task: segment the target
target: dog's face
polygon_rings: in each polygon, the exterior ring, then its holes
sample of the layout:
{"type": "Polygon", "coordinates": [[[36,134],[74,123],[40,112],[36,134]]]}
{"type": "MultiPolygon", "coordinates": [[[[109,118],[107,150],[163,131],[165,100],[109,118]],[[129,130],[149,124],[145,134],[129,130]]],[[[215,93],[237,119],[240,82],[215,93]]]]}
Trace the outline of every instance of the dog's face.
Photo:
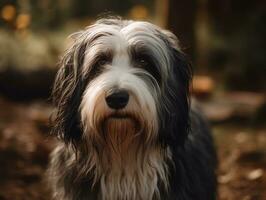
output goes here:
{"type": "Polygon", "coordinates": [[[58,109],[56,115],[54,131],[66,141],[76,144],[83,139],[90,140],[96,140],[103,145],[111,135],[111,140],[123,142],[125,138],[131,138],[130,143],[137,137],[141,137],[142,142],[149,144],[159,143],[168,145],[178,143],[182,144],[187,132],[188,124],[189,94],[189,84],[191,77],[191,70],[183,54],[179,49],[176,37],[169,32],[161,29],[156,26],[146,22],[125,21],[113,19],[101,20],[84,30],[73,34],[74,42],[61,60],[61,67],[58,73],[54,87],[53,95],[55,104],[58,109]]]}

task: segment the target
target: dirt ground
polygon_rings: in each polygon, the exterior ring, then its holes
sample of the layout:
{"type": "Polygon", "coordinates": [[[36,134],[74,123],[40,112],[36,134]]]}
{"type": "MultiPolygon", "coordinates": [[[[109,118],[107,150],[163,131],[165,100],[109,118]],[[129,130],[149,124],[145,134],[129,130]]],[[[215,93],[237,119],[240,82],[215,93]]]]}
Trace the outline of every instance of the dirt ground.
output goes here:
{"type": "MultiPolygon", "coordinates": [[[[55,140],[49,136],[48,118],[52,110],[48,103],[42,102],[21,103],[8,101],[0,97],[0,200],[46,200],[50,199],[49,191],[47,191],[45,181],[45,170],[47,166],[49,153],[55,145],[55,140]]],[[[255,128],[250,126],[246,123],[240,122],[231,124],[226,123],[213,126],[213,133],[216,143],[219,160],[219,169],[217,170],[218,178],[218,200],[266,200],[266,127],[255,128]]]]}

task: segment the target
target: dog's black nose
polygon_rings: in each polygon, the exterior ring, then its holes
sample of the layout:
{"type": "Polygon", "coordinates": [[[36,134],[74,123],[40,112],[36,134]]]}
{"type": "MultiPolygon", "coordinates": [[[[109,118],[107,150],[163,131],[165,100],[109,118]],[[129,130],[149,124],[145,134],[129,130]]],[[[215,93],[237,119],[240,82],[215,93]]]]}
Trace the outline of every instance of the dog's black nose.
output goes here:
{"type": "Polygon", "coordinates": [[[120,109],[124,108],[127,104],[129,100],[129,95],[127,91],[123,90],[119,90],[115,91],[110,94],[106,97],[106,102],[109,107],[113,109],[120,109]]]}

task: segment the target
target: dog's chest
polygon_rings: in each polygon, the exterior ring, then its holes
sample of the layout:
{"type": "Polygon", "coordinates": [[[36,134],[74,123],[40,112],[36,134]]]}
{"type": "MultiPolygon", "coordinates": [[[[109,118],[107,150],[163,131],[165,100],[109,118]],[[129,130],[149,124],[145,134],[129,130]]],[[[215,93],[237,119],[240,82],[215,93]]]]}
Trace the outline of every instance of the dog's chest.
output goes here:
{"type": "Polygon", "coordinates": [[[153,151],[144,153],[144,155],[140,155],[131,160],[129,154],[129,159],[122,165],[116,165],[112,164],[112,168],[105,168],[108,170],[100,171],[104,169],[102,168],[95,173],[91,173],[100,175],[98,177],[94,177],[96,181],[97,189],[97,195],[99,200],[152,200],[159,199],[161,187],[162,185],[163,190],[167,190],[168,186],[168,168],[166,164],[165,159],[158,151],[154,150],[153,151]]]}

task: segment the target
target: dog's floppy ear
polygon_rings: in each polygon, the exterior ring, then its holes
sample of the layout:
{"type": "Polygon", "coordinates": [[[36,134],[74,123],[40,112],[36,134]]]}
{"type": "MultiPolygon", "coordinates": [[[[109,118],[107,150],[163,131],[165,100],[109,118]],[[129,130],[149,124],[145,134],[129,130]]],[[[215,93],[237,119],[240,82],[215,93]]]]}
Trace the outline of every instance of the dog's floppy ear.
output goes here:
{"type": "Polygon", "coordinates": [[[84,85],[81,79],[81,68],[83,63],[85,50],[86,50],[86,44],[84,41],[76,39],[80,33],[81,32],[74,34],[74,40],[72,45],[65,53],[61,59],[59,63],[59,70],[56,76],[52,93],[52,99],[54,104],[57,109],[52,117],[52,121],[53,125],[52,133],[56,135],[67,143],[72,142],[73,145],[81,138],[82,132],[80,126],[80,122],[79,107],[82,97],[82,93],[84,89],[84,85]]]}
{"type": "Polygon", "coordinates": [[[175,35],[167,31],[162,31],[165,36],[164,40],[168,48],[169,58],[170,62],[169,75],[165,85],[163,101],[165,102],[165,108],[163,116],[165,118],[162,127],[162,132],[160,135],[165,143],[172,146],[183,145],[188,133],[190,126],[189,112],[190,110],[190,85],[192,77],[192,69],[191,64],[189,60],[179,47],[179,43],[175,35]]]}

